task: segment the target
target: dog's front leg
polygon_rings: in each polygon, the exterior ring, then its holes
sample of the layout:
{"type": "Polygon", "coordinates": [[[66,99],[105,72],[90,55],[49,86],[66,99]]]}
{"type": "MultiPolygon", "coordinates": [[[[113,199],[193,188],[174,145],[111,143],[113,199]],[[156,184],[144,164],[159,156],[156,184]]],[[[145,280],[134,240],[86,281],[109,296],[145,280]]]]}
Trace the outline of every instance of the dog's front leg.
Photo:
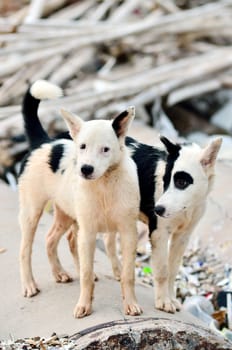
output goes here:
{"type": "Polygon", "coordinates": [[[169,253],[169,257],[168,261],[169,267],[169,293],[173,303],[175,305],[176,309],[176,310],[180,310],[181,306],[180,302],[176,299],[175,284],[176,275],[177,275],[185,250],[188,244],[191,233],[191,231],[187,232],[176,232],[172,234],[171,239],[169,253]]]}
{"type": "Polygon", "coordinates": [[[133,225],[121,227],[119,230],[120,234],[121,247],[122,253],[122,263],[121,282],[122,294],[123,298],[124,310],[125,314],[134,316],[135,315],[139,315],[142,313],[142,309],[138,304],[136,298],[134,289],[135,279],[134,273],[135,263],[135,259],[137,243],[137,233],[136,224],[134,223],[133,225]]]}
{"type": "Polygon", "coordinates": [[[111,262],[113,273],[116,280],[120,281],[121,271],[121,265],[117,255],[116,244],[116,233],[112,232],[113,233],[105,233],[103,236],[106,252],[111,262]]]}
{"type": "Polygon", "coordinates": [[[169,294],[168,281],[168,277],[169,273],[168,268],[168,241],[169,237],[168,230],[165,224],[162,219],[158,219],[158,228],[152,232],[151,236],[152,254],[151,259],[152,257],[152,263],[154,279],[155,307],[158,309],[168,312],[173,313],[176,311],[175,306],[172,302],[169,294]]]}
{"type": "Polygon", "coordinates": [[[85,228],[80,225],[78,235],[78,249],[80,268],[80,296],[77,304],[74,309],[74,317],[81,318],[91,314],[92,310],[92,303],[94,287],[94,278],[93,267],[94,255],[96,243],[96,233],[92,231],[85,227],[85,228]]]}

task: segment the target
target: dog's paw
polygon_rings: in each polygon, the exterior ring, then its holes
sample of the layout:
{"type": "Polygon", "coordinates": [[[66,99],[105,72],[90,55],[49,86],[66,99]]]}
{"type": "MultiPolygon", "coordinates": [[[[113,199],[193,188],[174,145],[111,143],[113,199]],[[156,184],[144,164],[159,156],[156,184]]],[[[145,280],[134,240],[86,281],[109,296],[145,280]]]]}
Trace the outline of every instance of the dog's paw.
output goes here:
{"type": "Polygon", "coordinates": [[[113,273],[115,280],[120,281],[121,279],[121,270],[119,268],[115,268],[113,271],[113,273]]]}
{"type": "Polygon", "coordinates": [[[175,313],[176,311],[176,307],[175,302],[174,302],[169,298],[157,298],[155,302],[155,305],[156,309],[164,311],[170,313],[175,313]]]}
{"type": "Polygon", "coordinates": [[[115,264],[113,264],[112,267],[112,269],[115,280],[120,281],[121,279],[121,264],[119,263],[115,264]]]}
{"type": "Polygon", "coordinates": [[[139,306],[137,302],[125,302],[124,300],[124,312],[126,315],[135,316],[141,315],[143,312],[142,308],[139,306]]]}
{"type": "Polygon", "coordinates": [[[23,287],[23,295],[24,297],[28,297],[29,298],[34,296],[38,294],[40,291],[38,287],[34,281],[33,281],[29,283],[23,287]]]}
{"type": "Polygon", "coordinates": [[[92,307],[91,303],[89,303],[85,304],[85,305],[78,302],[74,309],[74,310],[73,314],[75,318],[82,318],[87,316],[91,314],[92,312],[92,307]]]}
{"type": "Polygon", "coordinates": [[[119,274],[114,274],[114,277],[116,281],[120,282],[121,280],[121,275],[119,274]]]}
{"type": "Polygon", "coordinates": [[[176,309],[176,311],[180,311],[182,308],[182,306],[178,299],[174,298],[172,298],[172,302],[174,305],[176,309]]]}
{"type": "Polygon", "coordinates": [[[67,272],[63,271],[58,271],[54,273],[54,276],[57,283],[68,283],[73,281],[73,279],[67,272]]]}

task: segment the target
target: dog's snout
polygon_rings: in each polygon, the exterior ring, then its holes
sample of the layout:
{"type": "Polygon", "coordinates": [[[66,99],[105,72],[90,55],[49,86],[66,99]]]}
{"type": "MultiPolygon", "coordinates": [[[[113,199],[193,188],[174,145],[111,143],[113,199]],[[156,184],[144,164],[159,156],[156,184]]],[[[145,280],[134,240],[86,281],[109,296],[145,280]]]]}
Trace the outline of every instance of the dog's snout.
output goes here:
{"type": "Polygon", "coordinates": [[[164,215],[165,211],[165,207],[160,205],[156,206],[155,207],[155,213],[160,216],[162,217],[164,215]]]}
{"type": "Polygon", "coordinates": [[[86,164],[85,164],[81,167],[81,171],[83,175],[87,177],[88,176],[92,174],[94,170],[94,167],[90,165],[86,164]]]}

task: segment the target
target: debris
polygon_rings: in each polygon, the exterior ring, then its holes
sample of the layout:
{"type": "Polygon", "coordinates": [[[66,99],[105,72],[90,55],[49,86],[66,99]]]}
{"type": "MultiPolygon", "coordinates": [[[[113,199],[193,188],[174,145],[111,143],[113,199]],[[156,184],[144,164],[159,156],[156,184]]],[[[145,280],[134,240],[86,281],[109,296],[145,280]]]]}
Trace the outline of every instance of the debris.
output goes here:
{"type": "Polygon", "coordinates": [[[212,317],[217,321],[220,329],[223,329],[225,327],[226,323],[226,309],[221,308],[220,310],[216,311],[215,310],[212,314],[212,317]]]}
{"type": "Polygon", "coordinates": [[[38,336],[31,338],[17,339],[15,342],[14,339],[6,341],[0,340],[0,349],[3,350],[29,350],[34,349],[45,350],[66,349],[64,350],[74,349],[76,343],[67,335],[63,335],[59,336],[54,333],[51,337],[47,338],[43,338],[38,336]]]}
{"type": "Polygon", "coordinates": [[[230,341],[232,342],[232,331],[226,328],[223,328],[222,331],[222,333],[225,337],[226,338],[230,341]]]}
{"type": "Polygon", "coordinates": [[[205,323],[211,328],[213,327],[219,328],[219,324],[218,323],[212,316],[214,309],[213,304],[205,297],[196,295],[196,296],[187,297],[183,304],[183,309],[189,312],[193,315],[198,318],[205,323]]]}
{"type": "MultiPolygon", "coordinates": [[[[228,295],[232,297],[232,269],[230,265],[222,263],[211,248],[204,249],[200,248],[200,241],[194,246],[190,247],[186,252],[183,259],[183,264],[180,269],[176,282],[177,297],[183,305],[184,310],[188,311],[203,321],[213,330],[218,332],[225,328],[232,331],[231,322],[232,307],[228,295]]],[[[139,283],[149,286],[153,286],[152,270],[147,259],[143,260],[141,254],[137,263],[136,273],[139,283]]]]}

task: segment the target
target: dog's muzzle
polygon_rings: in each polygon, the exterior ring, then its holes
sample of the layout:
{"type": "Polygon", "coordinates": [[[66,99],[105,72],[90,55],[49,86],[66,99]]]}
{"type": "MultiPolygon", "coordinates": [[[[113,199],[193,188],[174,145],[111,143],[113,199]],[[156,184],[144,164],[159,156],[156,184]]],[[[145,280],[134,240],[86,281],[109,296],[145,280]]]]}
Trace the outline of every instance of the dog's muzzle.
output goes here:
{"type": "Polygon", "coordinates": [[[160,205],[156,206],[155,207],[155,212],[158,216],[163,217],[165,212],[165,207],[164,207],[160,205]]]}
{"type": "Polygon", "coordinates": [[[81,168],[81,173],[83,177],[87,179],[91,179],[92,177],[92,175],[94,171],[94,167],[90,165],[86,164],[84,164],[81,168]]]}

